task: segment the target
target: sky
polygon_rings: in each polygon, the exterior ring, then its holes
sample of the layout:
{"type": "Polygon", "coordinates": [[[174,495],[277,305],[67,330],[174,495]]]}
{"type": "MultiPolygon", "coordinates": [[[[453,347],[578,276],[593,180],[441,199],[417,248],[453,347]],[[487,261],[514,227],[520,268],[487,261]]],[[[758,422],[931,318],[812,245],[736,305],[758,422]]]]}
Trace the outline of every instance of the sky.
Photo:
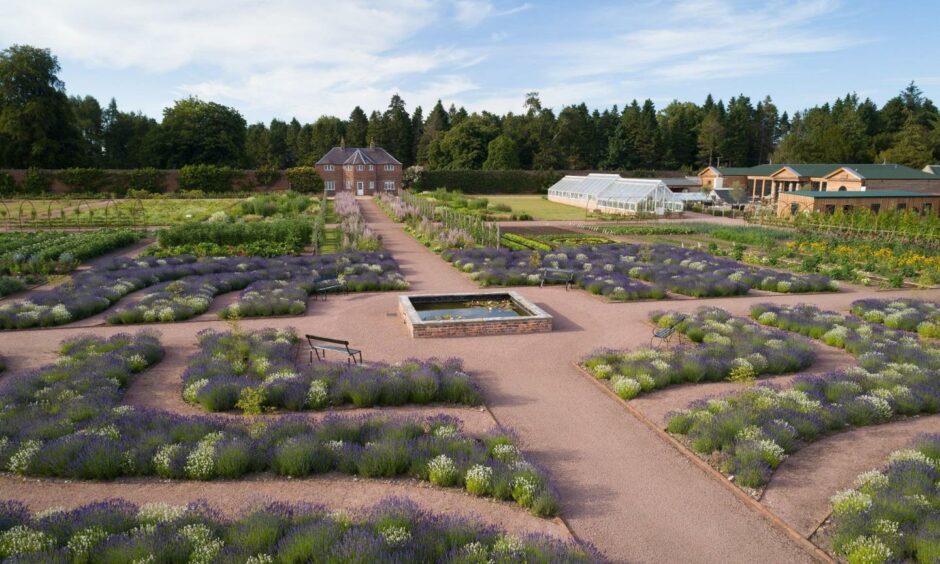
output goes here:
{"type": "Polygon", "coordinates": [[[85,0],[4,0],[0,29],[0,50],[16,43],[48,48],[58,57],[69,95],[93,95],[104,105],[113,96],[124,111],[141,111],[160,120],[163,108],[190,95],[235,107],[251,123],[296,117],[305,123],[325,114],[346,118],[354,107],[383,110],[394,92],[401,94],[410,112],[419,104],[427,112],[437,99],[475,111],[520,112],[527,92],[538,91],[544,106],[556,108],[583,102],[598,109],[650,98],[660,107],[675,99],[700,102],[709,94],[724,99],[743,93],[755,101],[769,94],[780,109],[791,112],[829,101],[852,91],[881,105],[914,79],[930,98],[940,98],[940,48],[935,22],[940,20],[940,0],[633,0],[609,1],[467,0],[85,0]]]}

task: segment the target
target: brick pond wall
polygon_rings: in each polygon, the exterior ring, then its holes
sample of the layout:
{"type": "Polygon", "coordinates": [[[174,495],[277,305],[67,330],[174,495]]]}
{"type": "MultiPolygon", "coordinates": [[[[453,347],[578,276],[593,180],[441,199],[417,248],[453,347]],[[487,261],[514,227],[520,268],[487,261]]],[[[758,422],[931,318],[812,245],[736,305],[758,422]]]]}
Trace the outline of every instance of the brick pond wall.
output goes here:
{"type": "Polygon", "coordinates": [[[497,320],[475,321],[468,320],[427,322],[416,326],[409,323],[406,315],[401,315],[413,338],[427,338],[517,334],[552,332],[552,318],[509,318],[497,320]]]}

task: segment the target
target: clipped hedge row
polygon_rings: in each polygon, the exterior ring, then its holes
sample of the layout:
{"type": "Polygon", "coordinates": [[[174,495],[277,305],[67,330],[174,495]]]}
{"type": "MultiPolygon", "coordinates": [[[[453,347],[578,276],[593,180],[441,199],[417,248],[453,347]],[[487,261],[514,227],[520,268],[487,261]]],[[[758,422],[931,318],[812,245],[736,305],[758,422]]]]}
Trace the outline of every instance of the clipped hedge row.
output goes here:
{"type": "Polygon", "coordinates": [[[507,170],[435,170],[421,172],[416,176],[412,187],[417,190],[431,190],[442,188],[473,194],[533,194],[542,192],[562,178],[562,173],[551,171],[507,170]]]}

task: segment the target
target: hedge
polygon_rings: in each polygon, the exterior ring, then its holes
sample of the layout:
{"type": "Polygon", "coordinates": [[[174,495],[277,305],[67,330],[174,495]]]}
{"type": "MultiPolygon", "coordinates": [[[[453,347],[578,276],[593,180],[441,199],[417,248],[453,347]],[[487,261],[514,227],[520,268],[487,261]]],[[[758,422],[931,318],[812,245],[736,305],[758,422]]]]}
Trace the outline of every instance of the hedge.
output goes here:
{"type": "Polygon", "coordinates": [[[210,243],[222,246],[228,245],[232,246],[258,242],[272,242],[287,243],[301,248],[311,242],[313,227],[311,223],[304,219],[292,219],[249,223],[233,223],[211,222],[182,224],[159,231],[158,240],[161,247],[172,247],[202,243],[210,243]]]}
{"type": "Polygon", "coordinates": [[[563,174],[553,171],[501,170],[424,170],[417,175],[412,186],[415,190],[433,190],[439,188],[445,188],[471,194],[533,194],[542,192],[562,178],[563,174]]]}

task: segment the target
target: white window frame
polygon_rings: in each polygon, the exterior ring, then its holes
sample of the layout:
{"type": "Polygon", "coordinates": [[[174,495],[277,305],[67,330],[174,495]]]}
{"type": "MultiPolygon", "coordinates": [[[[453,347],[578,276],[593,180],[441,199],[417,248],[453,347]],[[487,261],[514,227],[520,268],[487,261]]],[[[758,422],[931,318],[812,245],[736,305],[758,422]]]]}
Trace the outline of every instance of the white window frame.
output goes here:
{"type": "Polygon", "coordinates": [[[363,171],[364,169],[364,165],[360,164],[361,165],[357,165],[357,171],[363,171]]]}
{"type": "Polygon", "coordinates": [[[387,171],[394,171],[395,169],[395,165],[393,164],[387,164],[384,166],[384,170],[387,171]]]}
{"type": "Polygon", "coordinates": [[[395,181],[390,180],[386,180],[384,183],[384,187],[385,191],[395,191],[395,181]]]}
{"type": "Polygon", "coordinates": [[[324,171],[330,172],[334,171],[334,165],[330,164],[326,164],[328,165],[324,165],[324,171]]]}
{"type": "Polygon", "coordinates": [[[369,165],[368,166],[369,171],[374,171],[374,165],[371,164],[369,165]]]}
{"type": "Polygon", "coordinates": [[[353,169],[352,165],[344,165],[344,170],[348,171],[352,171],[353,169]]]}
{"type": "Polygon", "coordinates": [[[372,191],[376,190],[375,189],[375,182],[374,180],[370,180],[369,183],[369,189],[372,191]]]}
{"type": "Polygon", "coordinates": [[[345,182],[345,189],[348,190],[352,190],[352,182],[353,181],[347,180],[345,182]]]}
{"type": "Polygon", "coordinates": [[[325,182],[325,190],[328,191],[335,191],[335,181],[331,180],[325,182]]]}

